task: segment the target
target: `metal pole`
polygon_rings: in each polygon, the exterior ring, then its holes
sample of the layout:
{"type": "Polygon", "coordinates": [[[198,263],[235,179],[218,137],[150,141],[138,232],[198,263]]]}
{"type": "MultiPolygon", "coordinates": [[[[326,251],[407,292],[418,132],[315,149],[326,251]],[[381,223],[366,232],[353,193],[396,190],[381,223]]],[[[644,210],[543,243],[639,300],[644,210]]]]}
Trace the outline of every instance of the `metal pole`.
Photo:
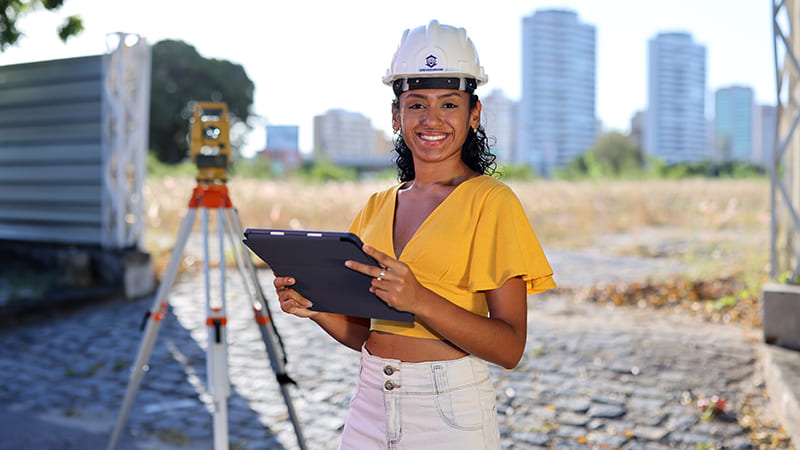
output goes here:
{"type": "Polygon", "coordinates": [[[258,281],[257,274],[250,255],[250,251],[246,248],[241,239],[241,233],[243,229],[236,212],[233,208],[225,208],[224,222],[234,250],[234,257],[245,287],[253,302],[254,318],[259,328],[270,362],[273,371],[275,375],[285,402],[290,419],[293,425],[299,448],[305,450],[306,446],[299,419],[294,408],[289,391],[288,386],[295,383],[288,375],[285,369],[286,357],[281,345],[280,338],[274,326],[265,296],[258,281]]]}
{"type": "Polygon", "coordinates": [[[184,217],[180,225],[176,243],[172,250],[164,277],[160,285],[154,302],[148,314],[148,319],[145,331],[136,360],[131,370],[131,374],[121,408],[108,445],[108,450],[113,450],[117,448],[125,425],[127,421],[138,389],[144,375],[149,369],[148,365],[159,330],[167,311],[167,295],[174,281],[179,263],[187,242],[195,217],[195,209],[190,209],[184,217]]]}
{"type": "MultiPolygon", "coordinates": [[[[221,274],[220,298],[216,301],[212,300],[210,289],[210,273],[208,239],[208,216],[207,209],[203,208],[204,264],[207,313],[207,367],[208,389],[213,401],[213,418],[214,450],[227,450],[229,446],[227,411],[227,400],[230,395],[230,385],[228,381],[226,341],[226,319],[224,307],[224,270],[221,274]]],[[[219,263],[221,271],[225,261],[220,259],[219,263]]],[[[221,246],[219,254],[223,254],[224,250],[221,246]]],[[[217,225],[221,229],[221,223],[217,225]]]]}

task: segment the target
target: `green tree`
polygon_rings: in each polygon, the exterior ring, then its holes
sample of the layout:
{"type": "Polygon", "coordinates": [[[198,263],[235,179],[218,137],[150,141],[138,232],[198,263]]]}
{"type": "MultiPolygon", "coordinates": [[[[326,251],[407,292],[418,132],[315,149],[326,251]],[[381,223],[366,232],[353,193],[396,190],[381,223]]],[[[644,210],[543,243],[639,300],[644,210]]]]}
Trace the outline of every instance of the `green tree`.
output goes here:
{"type": "Polygon", "coordinates": [[[613,131],[605,133],[598,137],[593,146],[588,152],[599,166],[603,175],[609,175],[618,176],[627,173],[637,172],[643,168],[645,164],[645,159],[644,154],[641,148],[634,145],[629,137],[621,133],[613,131]]]}
{"type": "Polygon", "coordinates": [[[594,178],[615,177],[637,175],[641,175],[648,164],[647,157],[642,149],[633,144],[629,137],[618,132],[614,131],[603,134],[596,139],[592,147],[584,154],[575,158],[562,170],[558,171],[558,177],[570,179],[587,177],[594,178]]]}
{"type": "MultiPolygon", "coordinates": [[[[0,0],[0,52],[4,51],[10,46],[15,45],[24,33],[17,27],[17,23],[20,18],[38,9],[40,6],[49,11],[55,11],[61,8],[65,0],[0,0]]],[[[73,15],[66,18],[62,24],[58,27],[57,32],[61,40],[65,42],[70,38],[80,33],[84,29],[82,20],[78,15],[73,15]]]]}
{"type": "Polygon", "coordinates": [[[194,101],[206,101],[225,102],[228,107],[231,125],[242,124],[248,128],[247,123],[253,101],[254,85],[241,65],[224,60],[208,59],[201,56],[194,47],[182,41],[164,40],[152,45],[152,69],[149,141],[151,150],[155,152],[160,161],[168,163],[177,163],[183,160],[188,154],[187,134],[194,101]]]}

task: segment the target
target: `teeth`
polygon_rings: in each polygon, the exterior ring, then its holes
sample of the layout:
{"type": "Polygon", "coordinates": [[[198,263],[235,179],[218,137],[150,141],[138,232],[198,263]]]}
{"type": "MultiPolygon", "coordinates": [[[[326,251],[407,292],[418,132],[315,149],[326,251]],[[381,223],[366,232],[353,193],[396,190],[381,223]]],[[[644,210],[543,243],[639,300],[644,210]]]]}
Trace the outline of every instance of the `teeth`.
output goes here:
{"type": "Polygon", "coordinates": [[[440,140],[445,139],[446,135],[442,134],[437,134],[439,135],[420,135],[421,138],[425,140],[432,141],[436,141],[440,140]]]}

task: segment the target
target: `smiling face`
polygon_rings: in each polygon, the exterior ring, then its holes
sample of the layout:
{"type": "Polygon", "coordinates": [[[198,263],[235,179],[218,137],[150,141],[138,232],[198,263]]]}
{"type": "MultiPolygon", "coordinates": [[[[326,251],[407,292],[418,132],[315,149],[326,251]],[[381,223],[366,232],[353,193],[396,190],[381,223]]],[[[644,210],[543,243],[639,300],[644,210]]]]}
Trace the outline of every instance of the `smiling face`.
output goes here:
{"type": "Polygon", "coordinates": [[[419,89],[407,91],[400,95],[398,108],[393,110],[393,124],[402,130],[404,141],[411,151],[414,159],[415,167],[423,163],[431,163],[443,161],[461,161],[461,153],[469,128],[477,127],[480,122],[480,102],[470,111],[470,95],[463,91],[447,89],[419,89]]]}

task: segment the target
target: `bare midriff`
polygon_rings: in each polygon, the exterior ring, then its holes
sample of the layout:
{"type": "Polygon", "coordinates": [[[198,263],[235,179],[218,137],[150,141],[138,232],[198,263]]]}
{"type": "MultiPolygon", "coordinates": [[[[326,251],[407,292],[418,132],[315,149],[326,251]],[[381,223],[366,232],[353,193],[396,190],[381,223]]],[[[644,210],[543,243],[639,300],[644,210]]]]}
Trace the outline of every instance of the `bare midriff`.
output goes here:
{"type": "Polygon", "coordinates": [[[382,358],[399,360],[406,362],[419,362],[458,359],[468,354],[448,341],[405,336],[375,331],[371,331],[366,342],[366,348],[371,354],[382,358]]]}

